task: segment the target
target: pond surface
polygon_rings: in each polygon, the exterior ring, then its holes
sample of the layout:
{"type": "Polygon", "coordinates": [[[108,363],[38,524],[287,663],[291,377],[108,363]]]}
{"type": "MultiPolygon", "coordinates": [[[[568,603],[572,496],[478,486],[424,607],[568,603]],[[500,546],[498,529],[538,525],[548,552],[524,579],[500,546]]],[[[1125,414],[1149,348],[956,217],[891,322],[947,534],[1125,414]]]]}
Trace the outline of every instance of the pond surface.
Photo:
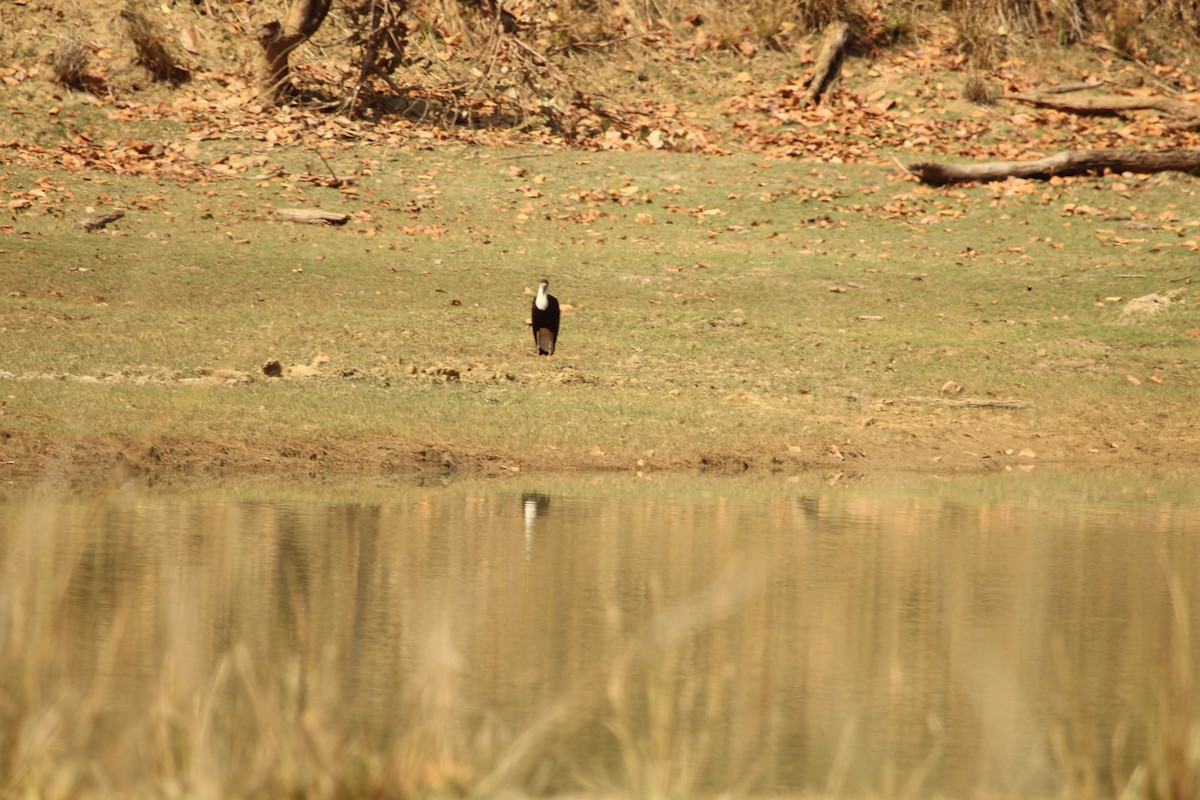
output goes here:
{"type": "Polygon", "coordinates": [[[618,793],[638,795],[1031,796],[1144,787],[1170,768],[1171,748],[1197,727],[1199,685],[1192,676],[1200,628],[1200,490],[1193,476],[1031,474],[948,481],[883,481],[836,487],[779,481],[664,481],[605,478],[295,495],[118,493],[84,499],[42,495],[10,497],[0,504],[0,779],[7,787],[53,784],[79,791],[232,796],[449,793],[618,793]]]}

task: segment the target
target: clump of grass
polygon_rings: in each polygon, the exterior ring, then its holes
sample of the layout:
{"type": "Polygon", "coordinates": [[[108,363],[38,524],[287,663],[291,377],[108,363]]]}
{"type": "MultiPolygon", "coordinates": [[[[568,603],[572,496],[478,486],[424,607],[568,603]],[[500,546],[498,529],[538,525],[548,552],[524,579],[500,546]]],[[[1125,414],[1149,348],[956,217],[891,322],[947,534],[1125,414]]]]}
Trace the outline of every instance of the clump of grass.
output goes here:
{"type": "Polygon", "coordinates": [[[1054,43],[1059,46],[1066,46],[1085,40],[1087,33],[1087,15],[1086,10],[1077,0],[1067,0],[1063,2],[1056,2],[1044,11],[1054,43]]]}
{"type": "Polygon", "coordinates": [[[857,22],[862,20],[865,14],[862,4],[856,0],[798,0],[795,4],[795,13],[802,27],[810,31],[820,30],[829,24],[836,21],[857,22]]]}
{"type": "Polygon", "coordinates": [[[979,73],[970,73],[965,80],[961,97],[970,102],[981,105],[990,105],[996,102],[997,93],[994,87],[979,73]]]}
{"type": "Polygon", "coordinates": [[[1193,41],[1200,39],[1200,7],[1192,0],[1166,0],[1150,10],[1150,15],[1160,14],[1169,28],[1188,33],[1193,41]]]}
{"type": "Polygon", "coordinates": [[[54,74],[57,82],[71,89],[84,89],[89,58],[89,52],[85,44],[78,39],[73,37],[61,39],[54,57],[54,74]]]}
{"type": "Polygon", "coordinates": [[[1200,43],[1200,6],[1190,0],[1173,0],[1155,3],[1140,3],[1135,0],[1116,0],[1093,10],[1090,16],[1092,30],[1099,32],[1113,52],[1126,59],[1156,63],[1177,63],[1182,53],[1188,52],[1188,48],[1180,48],[1181,43],[1200,43]]]}
{"type": "Polygon", "coordinates": [[[1134,58],[1134,52],[1151,59],[1173,60],[1181,36],[1194,42],[1200,37],[1200,9],[1190,0],[1172,0],[1152,4],[1129,0],[1051,0],[1031,4],[1020,0],[950,0],[944,5],[956,32],[958,48],[979,68],[990,68],[1007,56],[1014,44],[1038,37],[1049,39],[1054,45],[1064,46],[1085,40],[1090,34],[1099,33],[1112,51],[1126,58],[1134,58]]]}
{"type": "Polygon", "coordinates": [[[910,22],[913,12],[910,4],[904,4],[904,11],[898,12],[909,17],[909,22],[902,22],[900,16],[891,17],[881,26],[873,19],[874,15],[862,0],[757,0],[746,7],[749,18],[748,30],[761,42],[775,49],[785,49],[787,35],[793,31],[799,34],[818,33],[834,22],[847,22],[850,27],[850,48],[856,51],[869,49],[868,42],[873,44],[882,40],[893,41],[904,36],[903,31],[910,22]]]}
{"type": "Polygon", "coordinates": [[[1011,29],[1004,7],[1004,0],[953,0],[949,10],[949,15],[955,31],[957,48],[966,56],[972,66],[985,70],[993,69],[1007,57],[1008,39],[1011,29]]]}
{"type": "Polygon", "coordinates": [[[918,32],[921,27],[919,19],[922,9],[919,3],[889,3],[880,8],[872,39],[878,46],[888,46],[916,39],[918,32]]]}
{"type": "Polygon", "coordinates": [[[137,63],[147,69],[155,80],[177,84],[189,78],[187,70],[181,67],[165,44],[167,37],[160,27],[148,17],[133,7],[127,7],[119,14],[125,23],[126,31],[137,52],[137,63]]]}
{"type": "Polygon", "coordinates": [[[785,49],[783,42],[786,36],[796,25],[795,4],[789,0],[755,0],[747,5],[747,13],[749,17],[749,29],[757,40],[777,49],[785,49]]]}

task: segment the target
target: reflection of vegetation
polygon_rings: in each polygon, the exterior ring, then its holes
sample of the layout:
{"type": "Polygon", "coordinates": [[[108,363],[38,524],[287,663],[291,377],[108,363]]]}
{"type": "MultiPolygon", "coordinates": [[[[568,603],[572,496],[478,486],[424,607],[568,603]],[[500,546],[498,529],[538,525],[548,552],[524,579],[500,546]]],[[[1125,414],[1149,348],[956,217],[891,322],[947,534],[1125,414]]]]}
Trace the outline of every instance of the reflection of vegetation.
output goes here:
{"type": "Polygon", "coordinates": [[[358,797],[595,791],[650,796],[815,792],[826,796],[1011,794],[1183,798],[1195,794],[1198,689],[1193,673],[1200,548],[1195,496],[1162,482],[1154,495],[1128,491],[1119,480],[1087,482],[1066,492],[1029,477],[861,492],[812,490],[800,496],[770,488],[706,481],[684,494],[615,481],[552,486],[531,552],[522,537],[523,496],[470,487],[331,502],[109,497],[90,503],[12,503],[5,509],[0,604],[0,785],[64,797],[116,791],[155,795],[358,797]]]}
{"type": "Polygon", "coordinates": [[[1165,666],[1170,671],[1161,691],[1148,735],[1150,750],[1148,757],[1140,766],[1135,778],[1145,781],[1148,795],[1158,798],[1174,798],[1195,797],[1200,793],[1200,685],[1196,673],[1197,664],[1193,632],[1192,609],[1196,608],[1195,598],[1189,595],[1190,586],[1177,573],[1170,581],[1172,636],[1169,658],[1165,666]]]}
{"type": "MultiPolygon", "coordinates": [[[[1067,714],[1052,730],[1051,741],[1057,764],[1072,797],[1112,796],[1166,800],[1196,797],[1200,787],[1200,688],[1194,672],[1194,624],[1189,607],[1195,608],[1195,599],[1188,596],[1191,587],[1176,574],[1167,580],[1170,608],[1157,635],[1157,648],[1163,658],[1144,672],[1144,680],[1152,689],[1144,707],[1135,707],[1130,719],[1122,719],[1111,732],[1086,727],[1088,715],[1080,713],[1077,683],[1082,669],[1068,667],[1069,657],[1059,645],[1055,653],[1067,697],[1074,695],[1067,714]]],[[[1174,570],[1167,566],[1163,571],[1169,574],[1174,570]]],[[[1138,646],[1139,636],[1129,646],[1138,646]]]]}

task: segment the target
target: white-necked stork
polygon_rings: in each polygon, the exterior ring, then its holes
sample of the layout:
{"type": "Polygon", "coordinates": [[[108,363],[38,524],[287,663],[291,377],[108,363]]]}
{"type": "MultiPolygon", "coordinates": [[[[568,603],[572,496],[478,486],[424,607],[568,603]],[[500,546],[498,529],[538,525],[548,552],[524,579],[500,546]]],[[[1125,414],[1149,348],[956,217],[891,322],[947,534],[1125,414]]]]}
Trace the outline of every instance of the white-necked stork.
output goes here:
{"type": "Polygon", "coordinates": [[[534,340],[538,355],[554,355],[560,320],[560,309],[558,300],[548,293],[548,279],[543,279],[540,283],[536,297],[533,302],[531,312],[531,320],[534,340]]]}

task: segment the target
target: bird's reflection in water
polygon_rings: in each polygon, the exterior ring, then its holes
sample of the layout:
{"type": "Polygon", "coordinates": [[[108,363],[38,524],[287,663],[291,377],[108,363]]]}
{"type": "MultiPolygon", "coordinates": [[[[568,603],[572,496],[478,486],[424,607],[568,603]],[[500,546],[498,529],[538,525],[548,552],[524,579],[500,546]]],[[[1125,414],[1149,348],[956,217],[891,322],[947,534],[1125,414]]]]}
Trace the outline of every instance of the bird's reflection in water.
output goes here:
{"type": "Polygon", "coordinates": [[[530,557],[534,539],[534,528],[537,516],[543,516],[548,513],[551,499],[549,495],[538,492],[523,492],[522,501],[524,517],[524,527],[526,558],[530,557]]]}

